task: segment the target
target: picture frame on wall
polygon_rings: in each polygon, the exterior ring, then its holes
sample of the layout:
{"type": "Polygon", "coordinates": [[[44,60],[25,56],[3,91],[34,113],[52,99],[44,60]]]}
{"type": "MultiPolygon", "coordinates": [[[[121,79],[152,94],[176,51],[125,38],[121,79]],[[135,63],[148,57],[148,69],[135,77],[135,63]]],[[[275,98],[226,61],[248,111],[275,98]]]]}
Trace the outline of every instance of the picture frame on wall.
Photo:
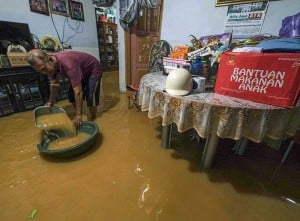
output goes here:
{"type": "Polygon", "coordinates": [[[84,21],[84,17],[83,4],[80,2],[70,0],[69,3],[69,11],[71,19],[82,21],[84,21]]]}
{"type": "Polygon", "coordinates": [[[225,6],[232,5],[243,4],[252,3],[266,1],[268,0],[216,0],[215,6],[217,7],[220,6],[225,6]]]}
{"type": "Polygon", "coordinates": [[[49,13],[48,0],[29,0],[30,9],[33,13],[34,12],[42,14],[50,16],[49,15],[49,13]]]}
{"type": "Polygon", "coordinates": [[[50,9],[53,14],[57,14],[65,16],[69,16],[69,11],[68,0],[49,0],[49,3],[50,9]]]}

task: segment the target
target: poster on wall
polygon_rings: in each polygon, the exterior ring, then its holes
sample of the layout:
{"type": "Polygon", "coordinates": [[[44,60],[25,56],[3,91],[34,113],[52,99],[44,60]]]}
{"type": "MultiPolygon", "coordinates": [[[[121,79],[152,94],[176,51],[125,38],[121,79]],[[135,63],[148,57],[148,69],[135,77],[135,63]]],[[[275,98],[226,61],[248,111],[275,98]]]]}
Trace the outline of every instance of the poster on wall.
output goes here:
{"type": "Polygon", "coordinates": [[[69,8],[71,19],[77,20],[84,21],[84,17],[83,4],[80,2],[74,1],[70,0],[72,1],[69,1],[69,8]]]}
{"type": "Polygon", "coordinates": [[[246,4],[232,5],[228,6],[228,10],[225,25],[224,32],[232,32],[233,36],[238,37],[247,37],[260,34],[261,30],[269,3],[269,1],[259,2],[246,4]]]}

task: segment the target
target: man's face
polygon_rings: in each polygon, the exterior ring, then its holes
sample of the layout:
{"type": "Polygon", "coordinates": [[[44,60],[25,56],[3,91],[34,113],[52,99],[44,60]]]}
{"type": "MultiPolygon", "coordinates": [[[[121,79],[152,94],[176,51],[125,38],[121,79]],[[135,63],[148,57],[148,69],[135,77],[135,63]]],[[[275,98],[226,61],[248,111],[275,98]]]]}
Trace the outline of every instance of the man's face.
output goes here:
{"type": "Polygon", "coordinates": [[[56,74],[55,73],[55,65],[51,62],[45,62],[40,59],[37,59],[35,62],[35,63],[32,67],[37,71],[43,74],[50,75],[56,74]]]}

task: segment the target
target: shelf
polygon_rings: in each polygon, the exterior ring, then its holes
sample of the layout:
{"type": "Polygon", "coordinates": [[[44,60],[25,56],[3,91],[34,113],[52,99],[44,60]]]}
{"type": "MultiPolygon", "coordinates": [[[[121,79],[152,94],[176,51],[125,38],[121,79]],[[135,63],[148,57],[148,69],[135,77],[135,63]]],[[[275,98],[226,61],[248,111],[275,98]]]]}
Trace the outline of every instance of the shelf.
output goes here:
{"type": "MultiPolygon", "coordinates": [[[[36,107],[41,106],[45,104],[49,98],[50,93],[49,82],[47,76],[39,73],[35,71],[29,67],[20,67],[16,68],[0,68],[0,118],[9,114],[25,111],[33,109],[36,107]]],[[[57,98],[57,101],[65,99],[68,97],[68,91],[71,84],[66,77],[60,77],[59,80],[60,87],[59,88],[59,94],[57,98]]]]}
{"type": "Polygon", "coordinates": [[[28,67],[22,68],[16,68],[0,69],[0,117],[13,113],[29,110],[42,105],[46,102],[46,97],[48,93],[45,93],[45,84],[44,82],[48,80],[42,75],[37,73],[28,67]]]}
{"type": "Polygon", "coordinates": [[[117,29],[117,25],[113,23],[101,22],[97,22],[97,30],[99,47],[100,59],[102,64],[104,68],[104,70],[108,70],[117,69],[118,67],[118,42],[117,29]]]}
{"type": "Polygon", "coordinates": [[[97,7],[96,10],[96,18],[98,22],[104,22],[109,23],[116,24],[117,20],[116,19],[116,9],[107,7],[97,7]]]}

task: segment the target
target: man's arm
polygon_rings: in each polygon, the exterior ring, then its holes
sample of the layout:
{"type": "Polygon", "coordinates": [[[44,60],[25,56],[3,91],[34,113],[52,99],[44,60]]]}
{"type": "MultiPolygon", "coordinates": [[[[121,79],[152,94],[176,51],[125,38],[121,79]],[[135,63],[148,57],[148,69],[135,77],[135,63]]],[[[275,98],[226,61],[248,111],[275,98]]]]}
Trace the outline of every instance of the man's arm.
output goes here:
{"type": "Polygon", "coordinates": [[[47,105],[49,106],[53,106],[56,101],[56,98],[58,94],[59,84],[57,80],[56,79],[54,80],[50,80],[50,95],[49,100],[47,105]]]}
{"type": "Polygon", "coordinates": [[[82,95],[83,97],[82,86],[80,85],[78,86],[74,88],[73,87],[75,99],[76,111],[76,116],[74,120],[77,127],[80,126],[82,119],[82,113],[83,103],[83,99],[82,95]]]}

